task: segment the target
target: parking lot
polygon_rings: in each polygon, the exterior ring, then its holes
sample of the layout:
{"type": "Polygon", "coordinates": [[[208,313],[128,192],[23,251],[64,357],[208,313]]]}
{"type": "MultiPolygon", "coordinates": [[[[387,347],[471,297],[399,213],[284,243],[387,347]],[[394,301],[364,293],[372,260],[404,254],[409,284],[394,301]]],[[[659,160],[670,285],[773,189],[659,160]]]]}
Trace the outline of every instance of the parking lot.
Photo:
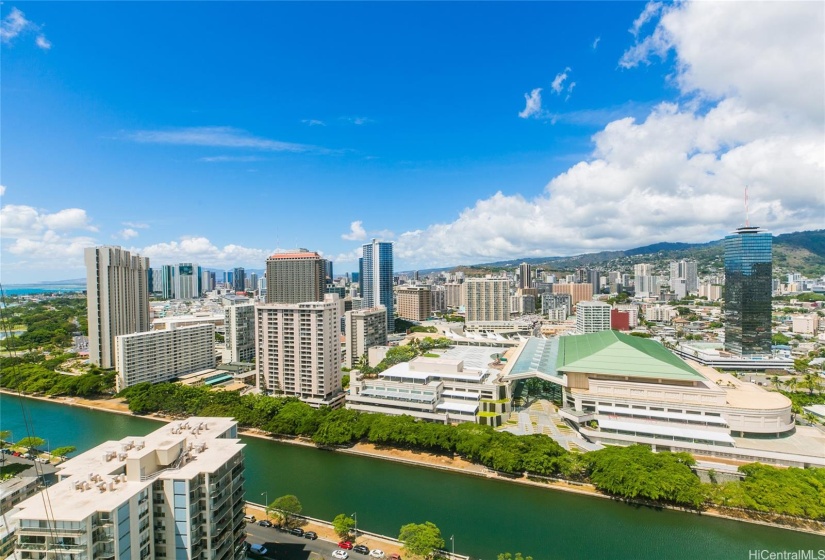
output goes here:
{"type": "MultiPolygon", "coordinates": [[[[264,557],[282,560],[331,560],[333,552],[339,549],[336,543],[321,539],[311,540],[288,533],[275,528],[269,528],[261,526],[256,523],[247,523],[246,527],[247,535],[247,541],[251,544],[262,544],[267,550],[264,557]]],[[[348,552],[349,560],[375,560],[366,554],[360,554],[350,550],[348,552]]],[[[250,558],[261,557],[250,553],[250,558]]]]}

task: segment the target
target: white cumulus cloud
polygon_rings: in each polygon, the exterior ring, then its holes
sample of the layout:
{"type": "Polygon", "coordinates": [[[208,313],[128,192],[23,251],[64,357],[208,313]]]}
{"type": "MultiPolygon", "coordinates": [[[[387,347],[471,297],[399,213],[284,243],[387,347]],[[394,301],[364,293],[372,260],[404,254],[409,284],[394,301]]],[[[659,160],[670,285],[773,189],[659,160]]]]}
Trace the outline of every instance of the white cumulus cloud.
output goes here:
{"type": "Polygon", "coordinates": [[[0,22],[0,42],[9,45],[19,36],[31,33],[38,33],[34,43],[43,50],[48,50],[52,46],[44,34],[40,32],[41,27],[27,19],[22,11],[14,6],[7,15],[0,22]]]}
{"type": "Polygon", "coordinates": [[[351,223],[349,232],[341,235],[341,239],[352,241],[357,241],[366,239],[367,235],[366,231],[363,227],[363,222],[360,220],[351,223]]]}
{"type": "Polygon", "coordinates": [[[131,239],[139,236],[139,232],[134,229],[130,228],[125,228],[119,232],[117,236],[125,240],[131,239]]]}
{"type": "Polygon", "coordinates": [[[520,118],[527,119],[525,118],[536,117],[542,114],[542,110],[541,105],[542,105],[541,94],[542,88],[535,88],[529,94],[525,94],[526,105],[524,109],[518,114],[520,118]]]}
{"type": "MultiPolygon", "coordinates": [[[[620,62],[630,72],[635,65],[653,62],[652,56],[675,53],[674,81],[684,96],[678,102],[657,104],[642,118],[615,118],[594,135],[591,156],[550,180],[542,194],[531,198],[502,192],[467,207],[455,220],[400,234],[395,244],[396,258],[410,266],[435,266],[519,257],[573,254],[595,250],[627,248],[662,241],[707,241],[721,237],[744,222],[743,188],[749,185],[751,222],[775,232],[822,228],[825,211],[825,91],[825,42],[821,41],[825,20],[825,3],[790,3],[682,2],[666,7],[650,2],[630,29],[637,37],[620,62]],[[642,37],[646,23],[656,26],[642,37]]],[[[567,70],[554,79],[553,92],[563,92],[567,70]]]]}
{"type": "Polygon", "coordinates": [[[170,264],[180,262],[195,262],[202,266],[224,267],[233,266],[263,267],[266,260],[275,250],[269,250],[245,247],[240,245],[230,244],[219,247],[203,236],[181,237],[179,240],[159,243],[140,248],[130,249],[144,256],[149,257],[153,266],[157,264],[170,264]]]}
{"type": "Polygon", "coordinates": [[[564,71],[557,74],[551,84],[551,88],[554,93],[559,94],[564,90],[564,83],[567,79],[571,70],[568,66],[564,71]]]}

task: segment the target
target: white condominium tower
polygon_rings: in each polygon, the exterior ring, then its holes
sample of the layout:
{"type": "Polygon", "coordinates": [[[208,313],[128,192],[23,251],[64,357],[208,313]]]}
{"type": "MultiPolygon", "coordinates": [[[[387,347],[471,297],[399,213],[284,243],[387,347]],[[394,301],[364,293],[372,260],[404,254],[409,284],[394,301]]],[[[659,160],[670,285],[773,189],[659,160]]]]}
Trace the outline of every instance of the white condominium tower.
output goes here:
{"type": "Polygon", "coordinates": [[[115,363],[115,340],[117,336],[146,331],[150,329],[149,312],[149,292],[148,281],[149,259],[129,252],[115,245],[85,248],[85,262],[87,273],[87,306],[89,338],[89,353],[91,363],[106,369],[114,368],[115,363]]]}
{"type": "Polygon", "coordinates": [[[337,404],[339,396],[343,396],[341,385],[340,360],[341,356],[339,303],[336,294],[326,294],[323,302],[310,301],[299,303],[266,303],[255,306],[257,331],[256,352],[261,389],[281,395],[297,397],[314,406],[337,404]]]}
{"type": "Polygon", "coordinates": [[[581,301],[576,306],[576,332],[582,334],[611,330],[611,306],[606,303],[598,301],[581,301]]]}
{"type": "Polygon", "coordinates": [[[466,322],[489,321],[508,321],[510,317],[510,295],[509,280],[505,278],[469,278],[464,282],[466,293],[466,322]]]}
{"type": "Polygon", "coordinates": [[[172,422],[145,436],[124,438],[119,441],[108,441],[58,466],[58,482],[19,504],[19,511],[12,516],[18,523],[14,558],[92,560],[144,560],[148,559],[191,560],[201,559],[238,560],[246,558],[243,546],[245,535],[244,510],[244,446],[237,437],[237,424],[233,419],[194,417],[184,421],[172,422]]]}

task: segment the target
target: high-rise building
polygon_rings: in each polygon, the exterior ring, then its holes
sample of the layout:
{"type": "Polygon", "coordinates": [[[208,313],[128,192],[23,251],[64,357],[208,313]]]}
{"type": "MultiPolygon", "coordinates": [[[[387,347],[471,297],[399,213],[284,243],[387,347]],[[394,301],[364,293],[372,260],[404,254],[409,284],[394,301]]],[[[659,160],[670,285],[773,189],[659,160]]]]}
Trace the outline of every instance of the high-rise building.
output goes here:
{"type": "Polygon", "coordinates": [[[580,301],[593,299],[592,284],[588,283],[566,283],[560,284],[553,284],[553,289],[552,293],[557,294],[571,294],[571,305],[574,306],[580,301]]]}
{"type": "Polygon", "coordinates": [[[105,442],[62,464],[57,482],[44,491],[48,495],[35,495],[20,503],[13,519],[19,523],[14,558],[64,558],[96,560],[134,560],[147,558],[238,560],[245,559],[244,484],[244,444],[237,438],[237,423],[229,418],[193,417],[164,425],[153,433],[105,442]]]}
{"type": "Polygon", "coordinates": [[[258,304],[255,309],[257,330],[256,353],[261,389],[281,395],[297,397],[313,406],[338,405],[342,396],[340,366],[341,351],[340,340],[339,302],[335,294],[327,294],[323,302],[310,301],[298,303],[272,303],[258,304]]]}
{"type": "Polygon", "coordinates": [[[468,278],[464,284],[466,291],[466,311],[465,318],[467,322],[488,321],[508,321],[510,317],[510,297],[509,280],[505,278],[468,278]]]}
{"type": "Polygon", "coordinates": [[[149,259],[134,255],[118,246],[99,246],[85,249],[84,257],[87,274],[87,309],[89,340],[89,354],[91,363],[106,369],[114,368],[115,363],[115,340],[117,336],[146,331],[150,329],[149,312],[149,294],[148,279],[149,259]]]}
{"type": "Polygon", "coordinates": [[[161,291],[163,299],[173,299],[174,289],[173,279],[174,279],[174,265],[162,265],[161,270],[161,291]]]}
{"type": "Polygon", "coordinates": [[[200,297],[199,286],[198,265],[194,263],[180,263],[173,266],[173,277],[172,281],[173,289],[172,299],[182,300],[195,299],[200,297]]]}
{"type": "Polygon", "coordinates": [[[116,336],[116,366],[117,372],[116,383],[118,391],[143,382],[157,383],[170,380],[182,375],[216,367],[214,325],[209,323],[178,327],[173,323],[166,329],[116,336]]]}
{"type": "Polygon", "coordinates": [[[611,329],[611,306],[606,303],[598,301],[581,301],[576,306],[576,332],[580,334],[599,332],[611,329]]]}
{"type": "Polygon", "coordinates": [[[541,297],[543,315],[548,315],[551,310],[563,310],[563,313],[554,313],[554,318],[563,315],[562,321],[572,314],[573,305],[572,300],[572,295],[568,293],[544,293],[541,297]]]}
{"type": "Polygon", "coordinates": [[[431,287],[431,307],[433,312],[440,312],[445,310],[447,306],[446,303],[446,290],[443,285],[435,285],[431,287]]]}
{"type": "Polygon", "coordinates": [[[345,366],[351,368],[356,367],[360,358],[366,354],[370,348],[387,344],[387,332],[386,309],[382,307],[367,309],[356,309],[345,312],[345,329],[347,340],[347,346],[345,360],[345,366]]]}
{"type": "Polygon", "coordinates": [[[361,293],[363,300],[362,307],[370,308],[383,305],[387,311],[387,333],[393,333],[395,329],[395,312],[393,300],[393,244],[389,242],[380,242],[374,239],[369,243],[363,245],[362,269],[360,277],[361,293]]]}
{"type": "Polygon", "coordinates": [[[396,290],[398,312],[398,316],[405,319],[416,321],[424,321],[432,315],[431,298],[431,291],[430,286],[419,285],[421,286],[399,286],[396,290]]]}
{"type": "Polygon", "coordinates": [[[326,283],[325,278],[325,261],[318,253],[300,249],[295,251],[274,254],[267,259],[267,267],[266,274],[267,282],[266,303],[297,303],[319,301],[323,301],[326,283]]]}
{"type": "Polygon", "coordinates": [[[246,278],[245,269],[242,267],[238,267],[233,270],[233,290],[236,292],[246,292],[246,278]]]}
{"type": "Polygon", "coordinates": [[[332,282],[334,278],[333,273],[333,264],[331,260],[325,260],[325,278],[326,282],[332,282]]]}
{"type": "Polygon", "coordinates": [[[255,316],[254,305],[248,298],[234,295],[228,295],[223,297],[221,301],[224,308],[225,325],[224,346],[224,362],[251,362],[255,356],[255,316]]]}
{"type": "Polygon", "coordinates": [[[724,248],[725,284],[724,289],[725,349],[740,356],[771,354],[772,247],[772,237],[770,233],[762,232],[756,227],[747,226],[737,229],[734,234],[724,237],[724,248]]]}
{"type": "Polygon", "coordinates": [[[588,270],[589,280],[592,287],[592,294],[597,294],[601,293],[601,282],[602,270],[597,268],[588,270]]]}
{"type": "Polygon", "coordinates": [[[464,284],[453,282],[444,284],[446,292],[446,306],[452,308],[457,308],[465,304],[464,284]]]}
{"type": "Polygon", "coordinates": [[[164,270],[161,266],[161,268],[150,268],[150,276],[149,289],[150,293],[155,294],[163,294],[163,276],[164,270]]]}
{"type": "Polygon", "coordinates": [[[679,286],[684,286],[684,291],[688,294],[696,294],[699,289],[697,271],[697,265],[696,261],[682,260],[680,261],[674,261],[670,263],[670,286],[672,290],[677,291],[677,295],[685,296],[679,293],[679,286]]]}
{"type": "Polygon", "coordinates": [[[250,287],[249,288],[250,291],[254,291],[258,290],[258,274],[253,272],[249,276],[248,283],[250,287]]]}
{"type": "Polygon", "coordinates": [[[200,278],[201,278],[200,287],[201,294],[211,291],[215,288],[213,280],[215,274],[209,271],[201,269],[200,278]]]}
{"type": "Polygon", "coordinates": [[[532,269],[531,265],[527,263],[523,263],[519,265],[519,288],[528,288],[532,287],[531,285],[532,269]]]}

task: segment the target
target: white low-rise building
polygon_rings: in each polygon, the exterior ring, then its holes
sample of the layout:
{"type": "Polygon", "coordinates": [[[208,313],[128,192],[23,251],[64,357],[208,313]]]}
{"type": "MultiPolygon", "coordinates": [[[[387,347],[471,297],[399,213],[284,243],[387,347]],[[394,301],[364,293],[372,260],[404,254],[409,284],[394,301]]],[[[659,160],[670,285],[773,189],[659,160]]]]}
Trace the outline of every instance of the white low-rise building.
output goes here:
{"type": "Polygon", "coordinates": [[[362,379],[351,381],[346,407],[355,410],[396,415],[406,414],[425,420],[447,423],[477,422],[479,418],[492,419],[484,422],[493,424],[500,423],[502,414],[509,411],[509,397],[507,385],[499,381],[500,371],[489,366],[501,352],[502,348],[461,346],[450,349],[437,358],[429,357],[419,357],[407,362],[397,364],[380,373],[377,379],[362,379]]]}
{"type": "Polygon", "coordinates": [[[68,558],[80,560],[110,559],[123,560],[206,558],[224,560],[245,558],[244,475],[243,445],[237,438],[237,423],[229,418],[193,418],[181,422],[173,422],[148,435],[106,442],[63,464],[58,472],[59,482],[18,505],[19,511],[12,516],[19,524],[15,548],[16,558],[68,558]]]}

